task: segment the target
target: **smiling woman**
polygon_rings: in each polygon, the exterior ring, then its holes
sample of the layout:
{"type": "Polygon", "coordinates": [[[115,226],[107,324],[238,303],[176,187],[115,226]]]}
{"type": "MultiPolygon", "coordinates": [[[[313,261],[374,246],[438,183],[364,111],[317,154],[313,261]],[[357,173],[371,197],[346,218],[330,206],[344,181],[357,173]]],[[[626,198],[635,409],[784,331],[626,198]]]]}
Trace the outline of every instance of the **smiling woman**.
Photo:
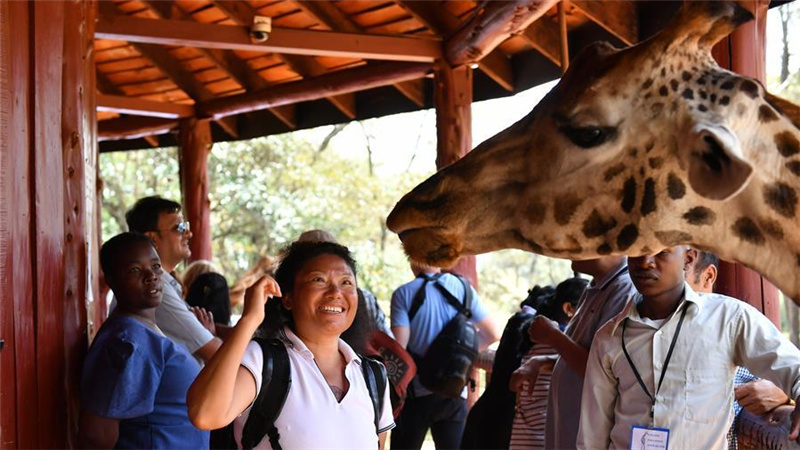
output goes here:
{"type": "Polygon", "coordinates": [[[298,448],[382,448],[386,431],[394,427],[385,370],[373,371],[375,363],[359,355],[340,336],[352,326],[358,310],[355,261],[346,247],[330,242],[295,242],[284,253],[275,280],[264,278],[247,290],[243,315],[230,336],[197,378],[188,395],[189,416],[197,426],[204,429],[221,428],[233,422],[233,434],[239,448],[253,447],[261,449],[298,448]],[[268,356],[260,343],[251,339],[258,330],[274,339],[270,343],[285,349],[290,370],[282,373],[275,350],[268,356]],[[260,391],[271,392],[277,382],[286,387],[285,402],[276,410],[266,411],[276,399],[261,403],[260,391]],[[250,414],[274,418],[254,440],[251,431],[254,427],[249,420],[250,414]],[[264,378],[264,365],[271,369],[269,380],[264,378]],[[268,302],[269,295],[282,296],[268,302]]]}

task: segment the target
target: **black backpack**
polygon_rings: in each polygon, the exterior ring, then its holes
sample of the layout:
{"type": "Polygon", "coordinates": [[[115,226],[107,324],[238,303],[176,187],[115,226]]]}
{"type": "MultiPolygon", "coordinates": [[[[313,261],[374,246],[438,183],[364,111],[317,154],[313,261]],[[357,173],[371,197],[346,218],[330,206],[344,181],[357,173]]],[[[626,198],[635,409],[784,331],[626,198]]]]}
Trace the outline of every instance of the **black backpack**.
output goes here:
{"type": "Polygon", "coordinates": [[[478,353],[478,336],[476,328],[469,320],[472,316],[472,290],[468,281],[462,277],[455,275],[463,285],[466,294],[462,302],[457,299],[438,281],[442,273],[432,276],[422,275],[425,279],[422,286],[415,295],[409,313],[409,321],[413,319],[425,300],[425,288],[429,282],[433,282],[435,287],[442,293],[448,303],[459,312],[451,321],[447,323],[431,344],[425,355],[421,357],[415,356],[420,383],[426,388],[434,393],[446,398],[458,398],[466,385],[471,382],[470,373],[478,353]]]}
{"type": "MultiPolygon", "coordinates": [[[[249,416],[243,428],[241,440],[242,448],[249,450],[253,448],[267,435],[273,450],[281,450],[280,436],[275,423],[285,403],[291,384],[291,373],[288,353],[284,344],[281,340],[273,338],[253,338],[261,347],[263,353],[262,386],[251,408],[249,416]]],[[[374,422],[377,434],[383,409],[384,394],[387,382],[386,368],[378,361],[359,355],[361,359],[363,374],[372,402],[375,415],[374,422]]],[[[212,443],[211,448],[220,448],[233,449],[237,448],[233,433],[233,423],[219,431],[225,436],[217,442],[225,442],[225,446],[212,443]]]]}

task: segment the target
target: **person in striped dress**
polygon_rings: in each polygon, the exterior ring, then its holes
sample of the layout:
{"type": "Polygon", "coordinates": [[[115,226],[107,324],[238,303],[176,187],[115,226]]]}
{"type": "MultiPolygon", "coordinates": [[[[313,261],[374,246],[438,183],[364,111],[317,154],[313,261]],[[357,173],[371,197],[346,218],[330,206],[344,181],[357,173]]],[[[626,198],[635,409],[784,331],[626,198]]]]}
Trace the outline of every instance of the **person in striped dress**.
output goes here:
{"type": "MultiPolygon", "coordinates": [[[[536,342],[531,339],[533,345],[523,358],[522,371],[511,376],[511,388],[519,394],[512,429],[510,449],[545,449],[545,437],[548,395],[552,373],[552,367],[541,367],[535,382],[531,384],[524,371],[531,370],[529,365],[524,364],[536,356],[551,355],[557,355],[556,350],[547,344],[536,342]]],[[[558,327],[563,331],[577,308],[580,299],[589,281],[578,277],[574,277],[560,283],[553,294],[549,296],[541,303],[538,314],[557,323],[558,327]]],[[[535,322],[530,326],[537,326],[535,322]]]]}

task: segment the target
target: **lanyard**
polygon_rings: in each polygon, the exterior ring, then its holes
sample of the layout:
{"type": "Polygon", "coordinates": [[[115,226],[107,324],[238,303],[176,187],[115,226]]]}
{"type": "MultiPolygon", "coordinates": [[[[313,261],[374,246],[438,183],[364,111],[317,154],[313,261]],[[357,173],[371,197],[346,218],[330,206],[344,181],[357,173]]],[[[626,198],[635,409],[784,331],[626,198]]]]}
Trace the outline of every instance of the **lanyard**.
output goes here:
{"type": "Polygon", "coordinates": [[[652,419],[654,415],[654,408],[656,403],[656,399],[655,395],[657,395],[663,382],[676,342],[682,326],[688,305],[688,303],[686,303],[683,308],[676,330],[671,343],[663,366],[661,375],[654,395],[651,395],[647,387],[643,381],[626,348],[625,341],[625,332],[628,320],[628,317],[623,321],[622,342],[623,351],[628,362],[641,388],[651,401],[650,418],[652,419]]]}

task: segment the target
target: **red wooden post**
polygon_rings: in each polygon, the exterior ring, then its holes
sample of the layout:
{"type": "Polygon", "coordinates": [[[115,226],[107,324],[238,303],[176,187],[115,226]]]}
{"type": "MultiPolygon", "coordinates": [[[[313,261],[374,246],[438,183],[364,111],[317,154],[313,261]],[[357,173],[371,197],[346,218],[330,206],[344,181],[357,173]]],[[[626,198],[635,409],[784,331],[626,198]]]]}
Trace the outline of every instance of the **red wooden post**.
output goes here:
{"type": "MultiPolygon", "coordinates": [[[[741,26],[733,33],[714,47],[713,55],[721,66],[738,73],[755,78],[765,83],[765,65],[766,25],[768,1],[748,1],[745,6],[753,12],[756,19],[741,26]]],[[[740,299],[759,309],[780,329],[779,291],[775,286],[757,273],[738,264],[723,262],[722,261],[716,291],[740,299]]]]}
{"type": "MultiPolygon", "coordinates": [[[[454,69],[444,61],[439,61],[435,64],[434,103],[436,110],[437,136],[437,150],[436,167],[440,169],[456,161],[468,153],[472,148],[472,128],[471,109],[473,96],[472,91],[473,74],[472,69],[466,66],[454,69]]],[[[466,277],[476,290],[479,288],[475,256],[464,256],[449,271],[466,277]]],[[[479,389],[468,392],[467,404],[469,408],[477,401],[479,389]]],[[[480,382],[479,374],[477,369],[473,369],[472,378],[480,382]]]]}
{"type": "Polygon", "coordinates": [[[181,185],[185,218],[190,221],[193,236],[190,242],[190,247],[192,252],[191,261],[202,259],[211,260],[213,256],[212,251],[211,234],[209,190],[207,161],[213,142],[211,137],[210,124],[208,120],[187,119],[181,122],[180,129],[180,163],[181,185]]]}
{"type": "MultiPolygon", "coordinates": [[[[435,64],[434,103],[436,110],[437,138],[437,149],[436,168],[440,169],[456,161],[468,153],[472,148],[472,121],[471,116],[473,72],[471,68],[464,66],[456,69],[452,68],[444,61],[439,61],[435,64]]],[[[476,268],[476,261],[474,256],[467,256],[461,258],[457,264],[449,270],[469,279],[473,286],[478,290],[478,278],[476,268]]]]}

